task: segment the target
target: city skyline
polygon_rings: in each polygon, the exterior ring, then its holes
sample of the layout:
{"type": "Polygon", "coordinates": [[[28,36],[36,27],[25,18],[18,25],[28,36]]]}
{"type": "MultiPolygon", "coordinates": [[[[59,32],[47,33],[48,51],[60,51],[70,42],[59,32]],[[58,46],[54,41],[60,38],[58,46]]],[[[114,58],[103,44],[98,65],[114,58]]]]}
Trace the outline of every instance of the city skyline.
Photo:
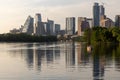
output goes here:
{"type": "Polygon", "coordinates": [[[106,4],[104,5],[106,9],[106,15],[112,19],[114,22],[115,16],[120,14],[119,6],[120,7],[118,3],[120,2],[119,0],[114,1],[112,0],[111,1],[107,0],[106,1],[100,0],[85,0],[83,1],[79,0],[73,1],[75,0],[69,0],[65,1],[61,0],[62,1],[54,0],[51,1],[47,0],[36,0],[32,1],[24,0],[17,1],[19,0],[7,0],[5,1],[1,0],[0,3],[0,7],[1,9],[0,14],[2,15],[1,18],[0,29],[0,33],[4,33],[9,32],[10,29],[15,28],[19,28],[21,24],[23,24],[26,19],[27,16],[29,15],[33,16],[36,13],[41,13],[43,17],[43,21],[46,21],[47,17],[53,20],[57,23],[60,23],[62,29],[65,29],[65,18],[68,17],[82,17],[80,16],[87,17],[92,17],[92,7],[94,2],[98,2],[98,3],[102,4],[102,2],[106,4]]]}

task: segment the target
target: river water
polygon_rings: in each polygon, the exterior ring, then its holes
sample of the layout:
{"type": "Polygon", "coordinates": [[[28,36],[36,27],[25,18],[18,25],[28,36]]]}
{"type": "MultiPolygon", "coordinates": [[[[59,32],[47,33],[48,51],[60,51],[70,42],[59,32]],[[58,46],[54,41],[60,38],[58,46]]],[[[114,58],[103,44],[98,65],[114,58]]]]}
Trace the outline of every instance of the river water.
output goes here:
{"type": "Polygon", "coordinates": [[[56,43],[0,43],[0,80],[120,80],[120,47],[119,45],[107,44],[98,44],[93,46],[93,50],[91,52],[87,52],[86,47],[86,43],[63,42],[60,43],[58,42],[56,43]]]}

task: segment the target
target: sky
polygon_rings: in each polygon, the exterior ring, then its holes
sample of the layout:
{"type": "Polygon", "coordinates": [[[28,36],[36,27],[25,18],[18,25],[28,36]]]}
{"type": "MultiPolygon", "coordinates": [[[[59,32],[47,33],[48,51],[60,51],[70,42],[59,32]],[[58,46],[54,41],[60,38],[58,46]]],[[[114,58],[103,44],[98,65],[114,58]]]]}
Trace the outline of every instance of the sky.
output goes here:
{"type": "MultiPolygon", "coordinates": [[[[25,21],[30,14],[33,18],[34,17],[36,13],[41,13],[42,17],[42,21],[44,22],[48,19],[47,18],[55,21],[55,23],[60,24],[62,29],[65,29],[65,18],[68,17],[76,17],[76,21],[77,21],[77,17],[85,17],[92,18],[92,9],[94,2],[97,2],[101,4],[104,3],[104,5],[106,10],[105,14],[106,12],[107,17],[111,18],[114,22],[114,19],[115,15],[120,15],[120,4],[119,6],[120,0],[0,0],[0,33],[6,33],[10,30],[14,28],[20,28],[21,25],[24,25],[25,21]]],[[[77,27],[77,24],[76,25],[77,27]]]]}

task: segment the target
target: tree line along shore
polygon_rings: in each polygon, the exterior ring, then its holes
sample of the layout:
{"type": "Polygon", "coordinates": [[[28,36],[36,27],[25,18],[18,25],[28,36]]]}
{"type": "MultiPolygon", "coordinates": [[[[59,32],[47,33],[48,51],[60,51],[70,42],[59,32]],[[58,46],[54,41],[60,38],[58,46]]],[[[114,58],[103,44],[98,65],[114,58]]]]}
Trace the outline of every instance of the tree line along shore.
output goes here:
{"type": "Polygon", "coordinates": [[[88,43],[101,42],[116,42],[114,43],[119,42],[120,42],[120,29],[117,27],[108,28],[102,27],[94,27],[91,29],[87,29],[84,33],[84,37],[83,37],[85,41],[90,42],[88,43]]]}
{"type": "MultiPolygon", "coordinates": [[[[84,36],[79,36],[72,39],[72,41],[84,42],[88,42],[89,44],[97,42],[112,42],[117,43],[115,42],[120,42],[120,29],[117,27],[108,28],[102,27],[92,27],[94,28],[89,29],[91,28],[86,29],[84,33],[84,36]]],[[[60,39],[56,37],[58,36],[54,36],[48,35],[49,36],[44,36],[30,35],[22,33],[18,34],[15,34],[8,33],[4,34],[0,34],[0,42],[55,42],[60,40],[60,39]]]]}
{"type": "Polygon", "coordinates": [[[22,33],[18,34],[12,34],[9,33],[5,34],[0,34],[0,42],[53,42],[57,41],[57,37],[55,36],[42,36],[30,35],[22,33]]]}

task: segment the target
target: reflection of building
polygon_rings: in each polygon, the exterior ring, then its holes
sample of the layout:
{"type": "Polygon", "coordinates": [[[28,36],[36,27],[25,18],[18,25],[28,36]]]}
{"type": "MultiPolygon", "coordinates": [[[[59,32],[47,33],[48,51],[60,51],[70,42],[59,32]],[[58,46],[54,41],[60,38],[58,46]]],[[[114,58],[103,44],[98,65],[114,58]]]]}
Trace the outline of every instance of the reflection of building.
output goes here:
{"type": "Polygon", "coordinates": [[[54,54],[55,60],[61,59],[60,58],[60,47],[56,47],[54,50],[54,54]]]}
{"type": "Polygon", "coordinates": [[[53,50],[46,50],[46,55],[47,65],[49,63],[53,63],[53,50]]]}
{"type": "Polygon", "coordinates": [[[118,52],[115,53],[115,67],[117,71],[120,71],[120,59],[119,50],[120,46],[116,49],[118,49],[118,52]]]}
{"type": "Polygon", "coordinates": [[[78,20],[78,34],[79,36],[83,36],[85,30],[89,28],[90,28],[89,25],[89,21],[88,23],[87,18],[83,17],[79,17],[78,20]]]}
{"type": "Polygon", "coordinates": [[[72,43],[66,44],[66,64],[67,66],[71,66],[75,65],[75,43],[73,41],[72,43]]]}
{"type": "Polygon", "coordinates": [[[82,53],[84,53],[82,48],[81,44],[79,44],[77,50],[77,61],[79,65],[82,61],[81,59],[82,57],[82,53]]]}
{"type": "Polygon", "coordinates": [[[66,19],[66,34],[69,35],[74,35],[75,33],[75,17],[69,17],[67,18],[66,19]]]}
{"type": "Polygon", "coordinates": [[[33,29],[34,21],[34,19],[30,16],[28,16],[27,20],[25,22],[24,26],[22,28],[22,33],[26,33],[31,35],[33,32],[34,27],[33,29]]]}
{"type": "Polygon", "coordinates": [[[26,60],[28,64],[28,67],[31,68],[33,67],[33,61],[34,63],[33,58],[33,50],[27,50],[27,55],[26,53],[27,57],[26,55],[26,60]],[[29,53],[29,54],[28,55],[28,53],[29,53]]]}
{"type": "Polygon", "coordinates": [[[77,50],[77,60],[78,66],[80,64],[84,64],[85,65],[90,62],[90,58],[89,60],[90,56],[91,55],[86,52],[86,45],[83,43],[77,43],[79,44],[77,50]]]}
{"type": "Polygon", "coordinates": [[[34,49],[34,54],[33,52],[34,56],[33,54],[34,60],[34,69],[37,70],[41,70],[42,66],[41,67],[42,61],[42,59],[45,55],[45,51],[41,50],[34,49]]]}
{"type": "MultiPolygon", "coordinates": [[[[32,68],[38,71],[41,71],[42,69],[42,65],[41,64],[50,64],[59,59],[60,59],[60,50],[58,49],[57,51],[56,47],[54,50],[54,48],[50,48],[50,50],[48,49],[49,50],[36,49],[32,49],[22,50],[22,54],[23,52],[25,54],[25,58],[29,69],[30,68],[31,69],[32,68]],[[44,60],[46,60],[45,63],[44,62],[44,60]]],[[[38,45],[32,44],[28,44],[25,46],[30,47],[35,47],[38,45]]]]}
{"type": "Polygon", "coordinates": [[[102,56],[100,59],[100,54],[98,53],[96,54],[95,55],[93,61],[93,74],[94,80],[102,79],[104,76],[104,58],[102,56]]]}

